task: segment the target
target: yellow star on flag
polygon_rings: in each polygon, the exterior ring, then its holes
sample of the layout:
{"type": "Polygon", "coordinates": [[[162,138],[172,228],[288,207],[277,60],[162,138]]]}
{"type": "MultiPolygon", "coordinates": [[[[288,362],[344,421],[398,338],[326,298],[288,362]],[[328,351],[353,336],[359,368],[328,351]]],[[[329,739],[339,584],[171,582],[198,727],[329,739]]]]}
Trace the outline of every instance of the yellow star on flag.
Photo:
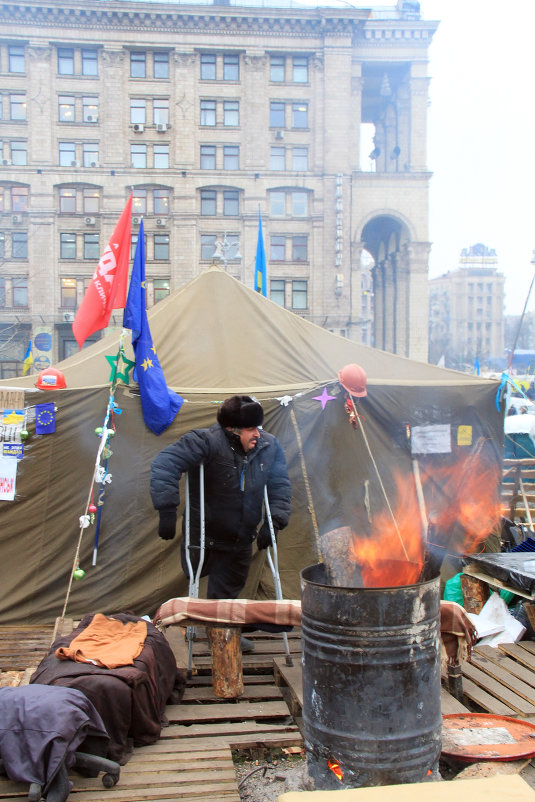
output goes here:
{"type": "Polygon", "coordinates": [[[153,363],[151,359],[147,358],[146,358],[144,362],[143,361],[142,366],[145,370],[146,371],[149,367],[153,367],[153,363]]]}

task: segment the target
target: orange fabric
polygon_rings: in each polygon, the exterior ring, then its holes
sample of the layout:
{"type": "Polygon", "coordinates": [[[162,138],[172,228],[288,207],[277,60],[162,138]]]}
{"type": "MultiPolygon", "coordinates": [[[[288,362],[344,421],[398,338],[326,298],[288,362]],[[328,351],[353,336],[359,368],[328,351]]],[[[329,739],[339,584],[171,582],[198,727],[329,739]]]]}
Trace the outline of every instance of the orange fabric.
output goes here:
{"type": "Polygon", "coordinates": [[[124,624],[120,621],[97,613],[85,630],[72,640],[69,646],[58,648],[55,653],[56,657],[62,660],[70,659],[77,662],[92,662],[99,666],[112,669],[120,666],[131,665],[136,657],[141,653],[147,636],[147,621],[128,622],[124,624]]]}

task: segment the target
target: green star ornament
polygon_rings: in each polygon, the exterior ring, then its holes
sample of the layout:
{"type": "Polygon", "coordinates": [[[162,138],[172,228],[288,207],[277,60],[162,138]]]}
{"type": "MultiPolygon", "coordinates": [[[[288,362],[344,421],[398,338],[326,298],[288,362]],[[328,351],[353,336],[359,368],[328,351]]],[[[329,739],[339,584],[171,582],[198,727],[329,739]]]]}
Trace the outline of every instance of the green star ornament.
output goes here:
{"type": "Polygon", "coordinates": [[[111,372],[109,380],[111,382],[121,379],[125,385],[129,385],[129,373],[135,366],[135,362],[130,360],[121,353],[121,357],[124,365],[124,370],[123,372],[116,370],[117,356],[107,355],[105,357],[111,367],[111,372]]]}

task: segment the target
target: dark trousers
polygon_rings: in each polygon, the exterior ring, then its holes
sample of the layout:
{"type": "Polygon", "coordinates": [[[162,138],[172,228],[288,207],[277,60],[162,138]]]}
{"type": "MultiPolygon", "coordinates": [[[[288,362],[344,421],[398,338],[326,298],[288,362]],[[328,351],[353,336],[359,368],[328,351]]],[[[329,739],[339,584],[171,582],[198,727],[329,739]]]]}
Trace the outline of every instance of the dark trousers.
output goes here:
{"type": "MultiPolygon", "coordinates": [[[[208,576],[207,599],[232,599],[237,598],[245,585],[247,578],[252,556],[252,543],[247,543],[242,546],[237,544],[227,549],[206,546],[201,576],[208,576]]],[[[185,544],[183,539],[181,547],[181,557],[182,567],[187,578],[189,579],[189,574],[185,551],[185,544]]],[[[199,549],[191,548],[190,557],[194,573],[198,565],[199,549]]]]}

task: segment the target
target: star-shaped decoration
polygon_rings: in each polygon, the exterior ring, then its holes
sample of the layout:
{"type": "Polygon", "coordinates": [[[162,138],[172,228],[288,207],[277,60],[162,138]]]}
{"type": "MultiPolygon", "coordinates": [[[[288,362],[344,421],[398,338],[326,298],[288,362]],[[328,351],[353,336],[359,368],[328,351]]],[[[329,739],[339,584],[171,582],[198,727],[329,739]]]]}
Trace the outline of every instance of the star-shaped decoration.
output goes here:
{"type": "Polygon", "coordinates": [[[135,366],[135,362],[128,359],[123,354],[121,355],[124,366],[124,371],[118,371],[117,356],[108,355],[104,356],[110,365],[111,371],[109,382],[121,379],[125,385],[129,385],[129,373],[135,366]]]}
{"type": "Polygon", "coordinates": [[[322,410],[324,410],[327,403],[331,400],[335,400],[336,396],[329,395],[326,387],[324,387],[321,395],[319,396],[313,397],[313,400],[317,400],[321,402],[322,406],[322,410]]]}
{"type": "Polygon", "coordinates": [[[153,367],[153,363],[152,360],[147,357],[142,364],[142,367],[144,368],[145,372],[148,368],[153,367]]]}

